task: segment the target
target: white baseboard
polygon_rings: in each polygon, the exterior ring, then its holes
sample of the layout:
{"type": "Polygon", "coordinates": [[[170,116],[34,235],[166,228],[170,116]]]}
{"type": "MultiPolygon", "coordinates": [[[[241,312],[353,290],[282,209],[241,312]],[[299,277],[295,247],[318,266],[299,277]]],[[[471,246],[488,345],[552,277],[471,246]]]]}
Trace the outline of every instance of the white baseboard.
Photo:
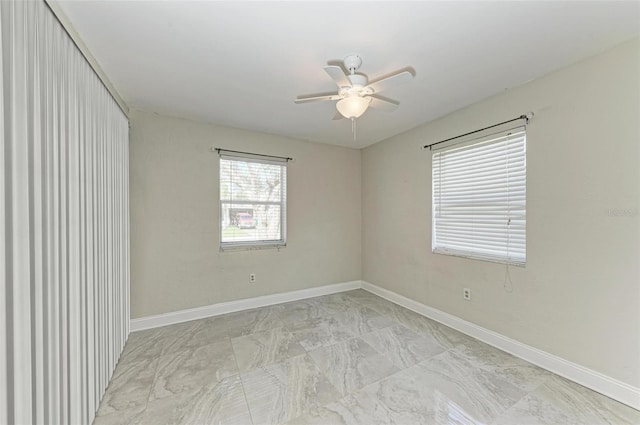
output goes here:
{"type": "Polygon", "coordinates": [[[325,295],[361,288],[397,304],[507,352],[636,409],[640,411],[640,389],[593,370],[538,349],[426,305],[370,283],[361,281],[352,281],[318,287],[227,302],[140,318],[131,320],[130,327],[132,332],[204,318],[234,312],[325,295]]]}
{"type": "Polygon", "coordinates": [[[362,282],[362,288],[372,293],[468,335],[552,372],[634,408],[640,411],[640,389],[593,370],[530,346],[457,317],[367,282],[362,282]]]}
{"type": "Polygon", "coordinates": [[[351,281],[318,287],[250,298],[226,302],[200,307],[161,314],[134,319],[130,320],[130,328],[132,332],[200,319],[238,311],[261,307],[309,298],[341,292],[361,288],[361,281],[351,281]]]}

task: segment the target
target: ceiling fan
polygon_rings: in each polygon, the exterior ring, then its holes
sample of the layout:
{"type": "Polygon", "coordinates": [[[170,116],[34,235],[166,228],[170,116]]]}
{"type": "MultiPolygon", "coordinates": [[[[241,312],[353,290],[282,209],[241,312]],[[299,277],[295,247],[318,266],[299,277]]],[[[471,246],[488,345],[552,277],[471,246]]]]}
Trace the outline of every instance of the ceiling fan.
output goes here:
{"type": "Polygon", "coordinates": [[[398,106],[400,102],[377,95],[380,92],[412,80],[413,74],[408,71],[401,71],[389,76],[370,83],[365,75],[356,73],[362,63],[362,59],[356,55],[349,55],[344,60],[344,67],[350,72],[346,75],[341,67],[336,65],[328,65],[323,68],[340,88],[336,94],[308,96],[300,96],[295,100],[296,104],[317,101],[338,100],[336,107],[338,111],[334,119],[348,118],[353,122],[367,110],[369,106],[385,111],[394,111],[398,106]]]}

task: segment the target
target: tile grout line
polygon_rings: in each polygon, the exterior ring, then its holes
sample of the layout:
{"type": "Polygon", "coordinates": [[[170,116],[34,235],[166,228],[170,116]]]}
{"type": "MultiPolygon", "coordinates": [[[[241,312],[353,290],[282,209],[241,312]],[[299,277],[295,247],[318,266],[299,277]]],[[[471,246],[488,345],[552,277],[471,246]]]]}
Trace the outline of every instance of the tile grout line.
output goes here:
{"type": "MultiPolygon", "coordinates": [[[[317,348],[312,351],[330,347],[337,344],[344,343],[357,338],[361,338],[365,335],[378,332],[384,329],[396,326],[402,326],[411,331],[415,332],[394,317],[369,306],[361,303],[356,299],[351,298],[350,301],[351,301],[358,305],[372,310],[380,316],[388,318],[394,323],[392,324],[381,328],[375,329],[370,332],[356,335],[352,337],[335,343],[328,346],[322,346],[317,348]]],[[[436,341],[444,350],[442,353],[435,354],[412,365],[404,368],[398,368],[398,371],[386,376],[380,378],[366,385],[361,388],[348,393],[341,397],[341,399],[355,394],[362,391],[366,388],[385,380],[389,379],[394,376],[406,370],[432,358],[454,349],[455,348],[448,348],[443,346],[436,341]]],[[[393,364],[386,354],[381,352],[372,346],[372,349],[378,354],[383,356],[393,364]]],[[[325,378],[330,382],[331,382],[325,372],[316,365],[325,378]]],[[[319,305],[320,308],[326,312],[331,313],[331,312],[319,305]]],[[[333,401],[322,406],[324,407],[336,401],[333,401]]],[[[523,398],[528,394],[527,392],[523,398]]],[[[315,362],[312,356],[312,360],[315,362]]],[[[365,343],[367,342],[363,339],[365,343]]]]}
{"type": "MultiPolygon", "coordinates": [[[[356,334],[349,338],[339,341],[327,346],[321,346],[310,351],[314,351],[328,348],[340,344],[346,343],[357,338],[359,338],[368,345],[369,345],[362,337],[369,334],[378,332],[379,331],[399,324],[402,325],[393,318],[390,318],[393,324],[380,328],[378,328],[366,333],[356,334]]],[[[407,369],[408,368],[398,369],[398,371],[386,376],[380,378],[368,384],[361,388],[340,396],[340,400],[352,395],[360,391],[369,386],[391,377],[407,369]]],[[[314,364],[327,381],[333,386],[333,384],[324,370],[321,369],[312,356],[310,356],[314,364]]],[[[389,317],[385,314],[373,309],[354,300],[348,300],[360,306],[370,309],[380,316],[389,317]]],[[[376,353],[382,356],[393,364],[389,358],[374,347],[371,347],[376,353]]],[[[319,308],[325,312],[330,314],[333,313],[319,303],[319,308]]],[[[334,400],[321,406],[324,407],[339,400],[334,400]]],[[[336,392],[341,393],[337,389],[336,387],[336,392]]]]}
{"type": "MultiPolygon", "coordinates": [[[[417,334],[423,338],[431,326],[419,331],[412,326],[411,317],[407,317],[405,322],[403,314],[396,313],[393,309],[389,310],[382,303],[377,309],[375,304],[367,303],[366,299],[360,300],[356,297],[349,296],[344,299],[339,298],[336,300],[339,304],[343,304],[350,309],[352,305],[355,309],[359,306],[365,308],[374,312],[381,317],[388,318],[392,324],[379,328],[373,329],[369,332],[356,334],[344,340],[338,341],[326,346],[320,346],[312,350],[308,350],[301,343],[300,345],[304,351],[304,356],[310,356],[311,352],[329,347],[350,341],[356,338],[364,339],[366,335],[374,334],[394,326],[401,326],[417,334]]],[[[441,333],[438,327],[442,326],[448,329],[452,329],[448,326],[435,322],[438,326],[430,332],[434,337],[434,342],[443,347],[444,351],[441,353],[432,355],[407,367],[400,368],[395,372],[369,383],[361,388],[350,391],[343,396],[337,391],[339,397],[335,400],[318,406],[325,407],[346,397],[354,395],[364,391],[371,386],[392,378],[400,373],[445,353],[450,353],[467,357],[464,353],[460,345],[456,345],[449,347],[442,344],[436,335],[441,333]]],[[[551,376],[547,376],[531,389],[523,391],[524,394],[517,400],[493,419],[494,421],[507,413],[515,406],[538,389],[551,381],[551,376]]],[[[251,423],[255,424],[252,411],[248,401],[244,380],[239,368],[236,348],[231,344],[235,365],[237,369],[243,394],[251,423]]],[[[287,323],[281,318],[286,316],[284,311],[274,311],[275,315],[281,324],[283,330],[293,335],[293,333],[290,327],[298,322],[287,323]]],[[[160,364],[159,359],[154,371],[154,375],[145,406],[141,413],[147,410],[150,397],[157,378],[158,370],[160,364]]],[[[329,315],[323,317],[330,317],[335,313],[340,313],[336,310],[331,310],[320,301],[316,305],[320,313],[326,313],[329,315]]],[[[333,386],[326,372],[319,367],[315,360],[311,357],[312,362],[322,376],[333,386]]],[[[493,373],[492,368],[488,365],[483,364],[476,367],[488,373],[493,373]]],[[[377,295],[373,294],[374,298],[381,298],[397,307],[401,310],[411,310],[387,300],[377,295]]],[[[335,294],[330,294],[307,299],[304,301],[318,300],[335,294]]],[[[381,352],[372,345],[373,350],[379,354],[390,360],[385,352],[381,352]]],[[[280,305],[298,302],[296,301],[279,303],[270,307],[274,307],[280,305]]],[[[475,337],[469,337],[476,341],[482,342],[475,337]]],[[[511,382],[508,378],[501,378],[507,382],[511,382]]],[[[228,334],[226,337],[231,341],[232,339],[228,334]]],[[[340,328],[349,329],[348,327],[340,326],[340,328]]],[[[434,320],[425,317],[430,322],[434,320]]],[[[299,343],[299,339],[292,339],[299,343]]],[[[314,318],[308,318],[305,320],[311,320],[314,318]]],[[[519,386],[512,384],[522,390],[519,386]]],[[[163,343],[168,343],[163,339],[163,343]]],[[[525,361],[526,363],[531,364],[530,362],[525,361]]],[[[269,367],[267,365],[262,367],[269,367]]]]}
{"type": "Polygon", "coordinates": [[[149,390],[145,404],[145,406],[141,413],[144,417],[144,412],[146,412],[154,386],[155,385],[159,367],[160,363],[160,357],[162,357],[162,353],[155,359],[156,361],[156,366],[155,364],[154,374],[149,390]]]}
{"type": "MultiPolygon", "coordinates": [[[[377,332],[383,329],[401,324],[391,317],[393,324],[380,328],[374,329],[370,332],[355,335],[349,338],[339,341],[337,341],[327,346],[322,346],[309,350],[300,344],[305,351],[305,356],[308,356],[316,368],[324,378],[336,391],[340,398],[321,405],[323,408],[332,403],[337,402],[367,387],[390,377],[406,369],[400,369],[396,372],[388,376],[382,377],[375,381],[368,384],[362,388],[342,395],[338,389],[334,386],[326,372],[319,367],[315,360],[310,354],[311,351],[314,351],[327,348],[338,344],[345,343],[354,339],[358,338],[362,339],[362,336],[377,332]]],[[[294,325],[295,321],[289,324],[283,321],[279,314],[275,313],[283,323],[285,328],[289,333],[294,334],[289,325],[294,325]]],[[[368,308],[381,316],[387,317],[386,314],[377,311],[368,307],[368,306],[355,302],[355,300],[349,300],[362,307],[368,308]]],[[[325,313],[331,314],[332,312],[320,304],[317,306],[325,313]]],[[[380,355],[382,355],[389,360],[384,354],[372,347],[373,350],[380,355]]],[[[313,318],[309,318],[307,319],[300,322],[315,319],[313,318]]]]}
{"type": "Polygon", "coordinates": [[[243,394],[243,395],[249,416],[252,425],[255,425],[253,418],[253,417],[246,393],[243,378],[239,368],[239,365],[235,349],[232,342],[232,338],[230,338],[230,342],[236,366],[236,368],[238,371],[238,376],[240,380],[241,387],[243,394]]]}
{"type": "MultiPolygon", "coordinates": [[[[133,366],[137,366],[136,363],[148,362],[152,362],[156,361],[153,371],[153,378],[146,397],[144,402],[144,406],[136,415],[143,415],[146,410],[148,406],[149,400],[155,381],[156,376],[159,364],[159,359],[161,355],[146,359],[142,359],[130,361],[126,361],[126,359],[124,359],[125,355],[121,355],[115,368],[114,373],[107,385],[105,389],[105,395],[107,394],[109,387],[112,383],[115,378],[117,378],[116,373],[118,366],[122,367],[125,365],[129,364],[133,366]]],[[[104,399],[104,396],[97,407],[96,414],[94,420],[95,421],[98,417],[102,417],[122,412],[122,410],[116,410],[113,412],[102,415],[98,415],[104,399]]],[[[123,354],[124,352],[124,346],[123,348],[123,354]]]]}
{"type": "MultiPolygon", "coordinates": [[[[355,334],[351,337],[334,343],[327,346],[322,346],[318,347],[313,350],[307,350],[303,345],[304,355],[309,355],[310,351],[314,351],[350,341],[357,338],[361,338],[366,335],[394,326],[404,326],[401,322],[397,321],[394,317],[365,305],[358,302],[354,299],[350,299],[346,302],[357,304],[355,305],[374,311],[378,316],[389,318],[392,324],[379,328],[373,329],[369,332],[365,333],[355,334]]],[[[231,344],[233,354],[240,381],[243,394],[250,418],[253,424],[253,417],[244,386],[244,381],[240,370],[235,347],[231,341],[233,338],[227,335],[231,344]]],[[[391,377],[408,368],[403,368],[392,374],[378,379],[368,384],[362,388],[348,393],[340,397],[341,398],[354,394],[369,386],[391,377]]],[[[282,324],[282,328],[288,332],[293,333],[286,322],[281,318],[279,313],[275,314],[282,324]]],[[[311,358],[314,364],[325,379],[330,382],[328,375],[321,369],[318,366],[311,356],[311,358]]],[[[333,312],[319,303],[318,307],[325,313],[332,314],[333,312]]],[[[373,347],[372,348],[378,353],[388,359],[385,353],[381,353],[373,347]]],[[[156,371],[153,382],[155,382],[157,375],[157,369],[158,365],[156,365],[156,371]]],[[[153,387],[153,383],[149,394],[149,398],[153,387]]]]}

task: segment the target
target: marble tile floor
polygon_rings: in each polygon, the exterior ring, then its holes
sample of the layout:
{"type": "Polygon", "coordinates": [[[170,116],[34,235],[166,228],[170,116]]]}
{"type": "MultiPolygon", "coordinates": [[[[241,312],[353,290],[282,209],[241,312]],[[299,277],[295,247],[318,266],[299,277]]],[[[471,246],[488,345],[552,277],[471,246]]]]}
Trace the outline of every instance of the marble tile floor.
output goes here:
{"type": "Polygon", "coordinates": [[[423,424],[616,424],[640,424],[640,412],[553,374],[447,327],[362,290],[356,290],[132,333],[100,405],[94,425],[175,424],[213,425],[322,424],[402,425],[423,424]]]}

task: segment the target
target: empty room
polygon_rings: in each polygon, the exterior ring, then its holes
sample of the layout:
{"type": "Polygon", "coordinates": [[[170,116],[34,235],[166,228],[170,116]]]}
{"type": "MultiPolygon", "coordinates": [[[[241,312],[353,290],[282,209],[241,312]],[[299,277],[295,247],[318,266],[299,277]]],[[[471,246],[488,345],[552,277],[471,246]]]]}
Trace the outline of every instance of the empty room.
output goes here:
{"type": "Polygon", "coordinates": [[[640,1],[205,1],[169,0],[0,0],[0,131],[4,140],[0,155],[0,424],[227,425],[640,424],[640,1]]]}

